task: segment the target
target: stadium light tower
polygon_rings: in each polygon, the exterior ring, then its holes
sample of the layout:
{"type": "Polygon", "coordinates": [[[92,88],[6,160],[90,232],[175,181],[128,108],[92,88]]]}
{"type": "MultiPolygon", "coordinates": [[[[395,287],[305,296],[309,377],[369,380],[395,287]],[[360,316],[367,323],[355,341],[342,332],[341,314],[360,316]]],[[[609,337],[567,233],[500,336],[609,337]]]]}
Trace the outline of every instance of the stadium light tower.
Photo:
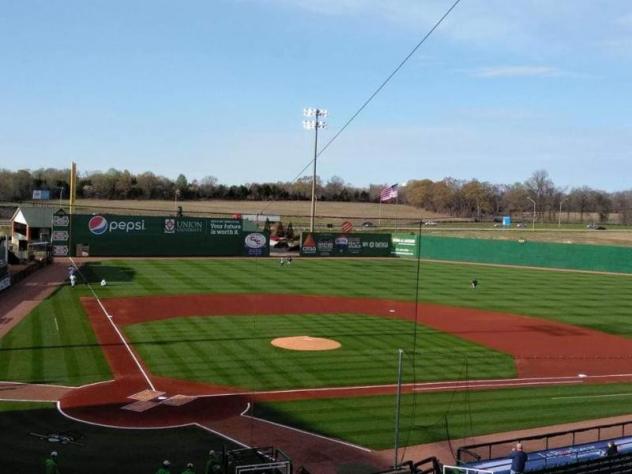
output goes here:
{"type": "Polygon", "coordinates": [[[316,173],[316,169],[318,150],[318,128],[326,128],[326,122],[319,120],[327,116],[327,112],[325,109],[315,108],[304,108],[304,116],[309,118],[313,117],[313,119],[305,120],[303,122],[304,129],[314,129],[315,133],[313,168],[313,174],[311,194],[311,207],[310,228],[310,232],[314,232],[315,208],[316,173]]]}

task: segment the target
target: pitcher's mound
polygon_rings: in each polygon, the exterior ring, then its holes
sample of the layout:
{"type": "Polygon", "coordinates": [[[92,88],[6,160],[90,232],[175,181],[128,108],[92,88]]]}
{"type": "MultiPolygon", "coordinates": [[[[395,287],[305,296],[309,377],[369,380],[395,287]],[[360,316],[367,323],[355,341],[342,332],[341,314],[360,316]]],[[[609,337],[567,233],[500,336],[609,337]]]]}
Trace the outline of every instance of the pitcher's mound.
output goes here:
{"type": "Polygon", "coordinates": [[[331,339],[305,336],[296,336],[294,337],[286,337],[273,339],[271,342],[272,345],[285,349],[301,351],[321,351],[338,349],[341,345],[339,342],[331,339]]]}

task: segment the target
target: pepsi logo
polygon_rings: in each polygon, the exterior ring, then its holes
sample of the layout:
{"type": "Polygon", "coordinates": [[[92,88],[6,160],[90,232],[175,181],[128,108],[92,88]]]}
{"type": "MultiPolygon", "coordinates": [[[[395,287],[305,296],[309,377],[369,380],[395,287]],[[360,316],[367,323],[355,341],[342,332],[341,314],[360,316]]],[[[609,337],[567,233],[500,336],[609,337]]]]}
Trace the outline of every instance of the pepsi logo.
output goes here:
{"type": "Polygon", "coordinates": [[[107,231],[108,227],[108,223],[106,218],[102,216],[96,215],[91,218],[88,223],[88,227],[91,233],[95,235],[102,235],[107,231]]]}

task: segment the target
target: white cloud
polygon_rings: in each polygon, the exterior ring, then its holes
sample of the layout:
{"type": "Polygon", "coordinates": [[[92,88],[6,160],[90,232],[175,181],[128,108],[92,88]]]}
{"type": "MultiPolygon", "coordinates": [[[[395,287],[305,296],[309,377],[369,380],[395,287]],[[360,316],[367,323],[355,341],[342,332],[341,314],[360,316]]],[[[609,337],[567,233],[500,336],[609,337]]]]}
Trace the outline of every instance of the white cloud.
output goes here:
{"type": "Polygon", "coordinates": [[[557,77],[563,75],[563,71],[555,67],[547,66],[534,66],[525,65],[521,66],[500,66],[480,68],[473,72],[473,77],[486,78],[496,78],[519,77],[557,77]]]}

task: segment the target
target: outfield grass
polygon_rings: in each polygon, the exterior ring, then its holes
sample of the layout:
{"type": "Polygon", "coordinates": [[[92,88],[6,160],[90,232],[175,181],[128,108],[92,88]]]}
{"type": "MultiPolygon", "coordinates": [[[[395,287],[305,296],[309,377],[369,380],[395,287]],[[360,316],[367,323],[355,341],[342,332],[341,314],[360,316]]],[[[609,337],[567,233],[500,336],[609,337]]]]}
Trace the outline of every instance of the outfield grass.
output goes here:
{"type": "MultiPolygon", "coordinates": [[[[281,266],[273,259],[260,260],[230,259],[220,260],[181,259],[177,260],[120,260],[91,263],[88,267],[92,279],[96,282],[105,277],[110,283],[105,289],[98,288],[103,297],[163,294],[217,293],[238,293],[251,292],[274,293],[317,294],[408,300],[415,300],[416,291],[416,261],[400,259],[369,260],[361,259],[296,259],[291,266],[281,266]]],[[[615,334],[632,335],[632,276],[609,275],[442,263],[421,263],[420,300],[450,305],[495,310],[542,317],[588,327],[615,334]],[[469,284],[474,277],[481,285],[473,292],[469,284]]]]}
{"type": "Polygon", "coordinates": [[[104,356],[77,297],[78,294],[68,287],[62,287],[33,310],[30,315],[8,334],[0,340],[0,380],[67,385],[79,385],[111,378],[111,374],[104,356]]]}
{"type": "MultiPolygon", "coordinates": [[[[292,294],[319,294],[377,298],[390,298],[413,301],[416,293],[416,261],[396,259],[371,260],[359,259],[296,259],[292,265],[281,267],[275,259],[207,259],[139,260],[128,259],[94,262],[87,265],[86,273],[94,283],[106,278],[109,283],[106,288],[96,287],[102,298],[166,294],[270,292],[292,294]]],[[[622,276],[436,263],[421,263],[420,296],[421,300],[451,305],[504,311],[553,319],[626,336],[632,336],[632,277],[622,276]],[[473,277],[479,279],[480,287],[473,291],[468,284],[473,277]]],[[[111,375],[78,298],[91,295],[85,284],[74,289],[65,286],[45,301],[24,321],[0,342],[0,380],[55,383],[73,385],[109,379],[111,375]]],[[[196,368],[196,354],[191,352],[185,365],[196,368]]],[[[171,341],[163,349],[173,349],[175,342],[171,341]]],[[[426,347],[424,339],[419,339],[420,347],[426,347]]],[[[319,376],[314,376],[311,383],[318,383],[319,376]]],[[[150,350],[157,351],[158,343],[150,350]]]]}
{"type": "Polygon", "coordinates": [[[513,359],[509,356],[428,328],[418,326],[416,334],[420,342],[413,358],[415,326],[410,322],[356,314],[339,314],[321,315],[308,314],[256,317],[187,317],[133,325],[125,328],[127,335],[153,374],[260,390],[395,383],[397,378],[397,348],[406,348],[405,381],[428,381],[473,378],[504,378],[516,376],[513,359]],[[272,346],[270,342],[273,338],[300,335],[330,338],[342,343],[342,348],[331,351],[302,352],[282,349],[272,346]]]}
{"type": "MultiPolygon", "coordinates": [[[[632,384],[609,384],[603,385],[560,386],[544,388],[522,388],[497,390],[427,393],[402,396],[401,421],[401,442],[404,446],[528,428],[627,414],[632,400],[632,384]],[[590,398],[600,395],[608,395],[604,397],[590,398]]],[[[394,418],[394,396],[376,396],[339,399],[310,400],[257,404],[254,410],[255,416],[344,440],[375,449],[393,448],[394,418]]]]}

